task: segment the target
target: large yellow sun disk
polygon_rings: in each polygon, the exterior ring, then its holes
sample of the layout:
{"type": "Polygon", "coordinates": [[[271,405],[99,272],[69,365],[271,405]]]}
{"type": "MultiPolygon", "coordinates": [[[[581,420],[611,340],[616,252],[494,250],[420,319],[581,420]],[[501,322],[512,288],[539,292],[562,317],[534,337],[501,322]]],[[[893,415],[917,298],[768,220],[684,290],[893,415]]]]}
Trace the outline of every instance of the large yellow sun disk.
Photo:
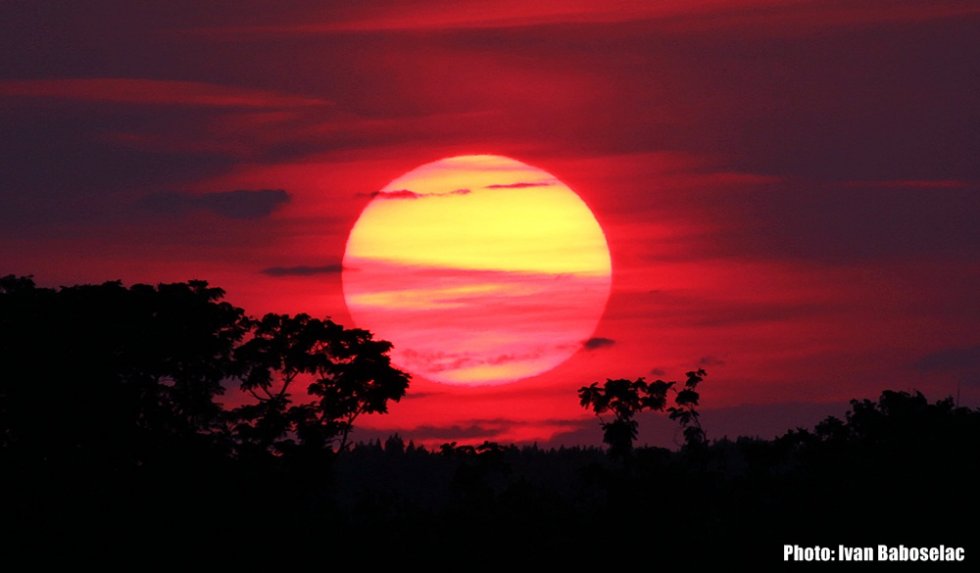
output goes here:
{"type": "Polygon", "coordinates": [[[448,158],[414,169],[383,188],[365,209],[350,234],[345,255],[344,292],[354,322],[395,343],[394,362],[416,374],[439,381],[469,385],[506,382],[540,373],[565,361],[593,331],[608,297],[611,269],[608,248],[602,231],[588,207],[574,192],[549,173],[509,158],[485,155],[448,158]]]}

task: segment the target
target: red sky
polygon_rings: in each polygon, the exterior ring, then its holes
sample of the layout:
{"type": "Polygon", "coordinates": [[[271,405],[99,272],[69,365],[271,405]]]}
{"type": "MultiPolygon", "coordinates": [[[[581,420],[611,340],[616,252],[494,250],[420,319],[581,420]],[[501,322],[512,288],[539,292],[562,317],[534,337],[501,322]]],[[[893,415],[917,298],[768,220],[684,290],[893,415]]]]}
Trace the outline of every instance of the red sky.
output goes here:
{"type": "MultiPolygon", "coordinates": [[[[486,153],[510,156],[553,173],[582,197],[605,230],[613,261],[613,293],[593,339],[567,363],[542,376],[502,387],[461,389],[419,379],[388,416],[363,421],[361,437],[399,433],[432,443],[489,439],[567,443],[598,442],[599,430],[575,399],[578,386],[609,377],[682,378],[686,369],[705,367],[704,419],[709,435],[772,434],[842,412],[848,398],[875,397],[883,388],[920,389],[935,398],[959,392],[962,403],[980,404],[980,43],[980,11],[974,2],[837,1],[657,2],[221,2],[99,0],[82,3],[0,3],[0,273],[30,274],[47,287],[117,279],[152,283],[200,278],[227,289],[227,299],[251,312],[308,312],[351,324],[339,285],[346,236],[373,193],[414,167],[451,155],[486,153]]],[[[643,441],[672,444],[675,429],[659,420],[643,420],[643,441]]]]}

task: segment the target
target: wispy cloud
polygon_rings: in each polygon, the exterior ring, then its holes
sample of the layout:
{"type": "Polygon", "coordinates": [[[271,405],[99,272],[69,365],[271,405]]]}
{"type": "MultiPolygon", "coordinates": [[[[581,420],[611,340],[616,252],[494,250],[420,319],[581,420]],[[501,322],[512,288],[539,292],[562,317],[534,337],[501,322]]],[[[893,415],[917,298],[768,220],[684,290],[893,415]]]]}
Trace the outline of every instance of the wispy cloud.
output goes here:
{"type": "Polygon", "coordinates": [[[846,187],[857,188],[882,188],[919,189],[923,190],[932,189],[961,189],[980,186],[979,183],[956,179],[899,179],[895,180],[873,180],[851,181],[845,184],[846,187]]]}
{"type": "Polygon", "coordinates": [[[980,369],[980,346],[950,348],[927,354],[914,364],[915,369],[924,372],[932,372],[971,369],[980,369]]]}
{"type": "Polygon", "coordinates": [[[45,98],[130,104],[220,107],[266,108],[271,107],[300,107],[329,105],[329,101],[320,98],[300,96],[268,90],[258,90],[200,82],[118,78],[87,78],[79,79],[65,78],[45,80],[16,80],[0,81],[0,96],[31,98],[45,98]]]}
{"type": "Polygon", "coordinates": [[[532,427],[545,427],[559,431],[567,431],[579,428],[586,424],[595,424],[592,419],[578,419],[550,418],[533,420],[505,418],[489,418],[485,419],[475,419],[468,424],[434,425],[422,425],[406,431],[407,435],[416,440],[470,440],[475,441],[491,439],[503,436],[510,436],[513,432],[532,427]]]}
{"type": "Polygon", "coordinates": [[[363,6],[334,10],[316,4],[317,10],[301,21],[269,24],[250,19],[241,24],[221,27],[202,26],[184,33],[218,39],[232,37],[237,39],[253,37],[334,34],[349,32],[386,32],[390,33],[433,30],[479,31],[484,29],[513,30],[553,26],[559,24],[614,26],[626,22],[655,23],[673,30],[731,28],[760,26],[775,20],[789,24],[816,26],[845,25],[882,21],[891,22],[918,21],[976,13],[965,3],[938,3],[934,6],[898,5],[883,13],[878,1],[854,1],[829,9],[817,2],[790,2],[775,0],[748,0],[735,4],[727,0],[709,0],[697,3],[674,0],[652,2],[640,0],[623,0],[611,3],[544,0],[529,3],[518,0],[500,0],[489,5],[441,0],[421,3],[367,3],[363,6]]]}
{"type": "Polygon", "coordinates": [[[372,198],[389,199],[418,199],[421,195],[413,191],[406,189],[398,189],[400,190],[384,191],[377,191],[369,194],[372,198]]]}
{"type": "Polygon", "coordinates": [[[709,355],[701,357],[698,361],[698,366],[721,366],[726,364],[726,361],[722,359],[715,356],[709,355]]]}
{"type": "Polygon", "coordinates": [[[488,185],[484,188],[491,189],[518,189],[540,187],[544,187],[553,185],[553,181],[542,181],[538,182],[518,182],[507,184],[496,184],[488,185]]]}
{"type": "Polygon", "coordinates": [[[320,266],[303,265],[284,267],[279,266],[266,268],[259,271],[263,274],[274,277],[301,276],[308,276],[328,274],[336,274],[343,271],[343,266],[338,263],[319,265],[320,266]]]}
{"type": "Polygon", "coordinates": [[[492,438],[498,436],[504,432],[504,428],[500,427],[490,427],[478,424],[461,425],[455,424],[454,425],[442,426],[423,425],[408,431],[407,433],[412,439],[425,440],[433,439],[448,440],[471,439],[477,438],[482,439],[492,438]]]}
{"type": "Polygon", "coordinates": [[[372,197],[389,200],[401,200],[406,199],[411,200],[434,197],[442,197],[466,195],[471,193],[471,189],[462,188],[447,192],[439,193],[428,193],[422,194],[407,189],[403,189],[388,191],[379,191],[369,194],[372,197]]]}
{"type": "Polygon", "coordinates": [[[142,208],[169,214],[182,214],[189,211],[200,210],[207,211],[232,219],[256,219],[266,217],[291,199],[289,193],[280,189],[260,189],[258,190],[238,190],[197,194],[178,192],[161,192],[144,197],[139,203],[142,208]]]}

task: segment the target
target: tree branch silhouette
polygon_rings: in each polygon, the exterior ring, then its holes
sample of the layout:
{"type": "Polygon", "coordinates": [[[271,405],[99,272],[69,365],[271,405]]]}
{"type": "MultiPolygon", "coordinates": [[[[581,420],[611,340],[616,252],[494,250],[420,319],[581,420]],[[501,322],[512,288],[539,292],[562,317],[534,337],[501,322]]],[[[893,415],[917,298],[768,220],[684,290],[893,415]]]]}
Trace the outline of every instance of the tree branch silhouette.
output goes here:
{"type": "Polygon", "coordinates": [[[603,434],[603,441],[608,445],[611,456],[621,458],[629,457],[638,433],[638,422],[633,418],[642,411],[663,411],[667,404],[668,392],[674,392],[674,405],[667,408],[670,419],[678,421],[683,429],[687,445],[691,447],[705,443],[706,437],[700,424],[697,409],[699,398],[697,387],[707,375],[703,369],[687,372],[687,379],[682,390],[676,390],[677,382],[667,382],[659,379],[649,383],[642,377],[635,380],[621,379],[608,379],[602,384],[595,382],[578,390],[581,406],[594,412],[599,419],[603,434]],[[606,421],[602,414],[612,414],[613,420],[606,421]]]}

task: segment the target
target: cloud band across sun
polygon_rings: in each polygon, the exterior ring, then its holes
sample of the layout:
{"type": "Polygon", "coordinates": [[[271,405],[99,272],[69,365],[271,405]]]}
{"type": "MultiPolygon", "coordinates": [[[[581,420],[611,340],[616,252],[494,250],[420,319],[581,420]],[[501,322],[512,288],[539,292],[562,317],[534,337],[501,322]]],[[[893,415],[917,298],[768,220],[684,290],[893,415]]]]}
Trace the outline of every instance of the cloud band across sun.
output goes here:
{"type": "Polygon", "coordinates": [[[470,385],[502,383],[535,375],[561,363],[590,337],[609,297],[611,264],[605,236],[588,207],[572,190],[543,170],[500,156],[461,156],[424,165],[389,183],[365,209],[348,239],[344,268],[344,288],[347,305],[358,324],[395,343],[394,360],[414,373],[442,382],[470,385]]]}

